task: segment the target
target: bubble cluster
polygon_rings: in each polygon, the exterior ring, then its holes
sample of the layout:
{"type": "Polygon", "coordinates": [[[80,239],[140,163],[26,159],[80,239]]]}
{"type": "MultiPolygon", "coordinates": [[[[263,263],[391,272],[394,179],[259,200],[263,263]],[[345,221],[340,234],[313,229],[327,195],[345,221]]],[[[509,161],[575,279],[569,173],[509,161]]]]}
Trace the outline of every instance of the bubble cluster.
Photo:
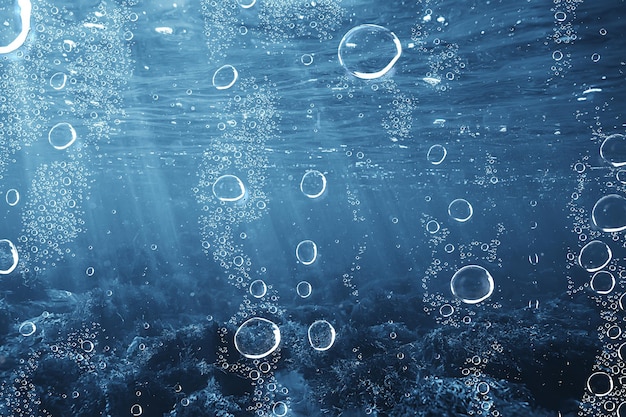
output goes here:
{"type": "Polygon", "coordinates": [[[84,232],[84,203],[88,195],[90,184],[90,174],[80,161],[62,161],[49,164],[42,164],[36,171],[29,190],[29,196],[22,213],[22,219],[23,229],[18,241],[19,252],[23,254],[22,258],[25,271],[33,265],[37,268],[46,265],[51,259],[53,264],[70,252],[70,243],[74,241],[79,234],[84,232]]]}
{"type": "MultiPolygon", "coordinates": [[[[576,183],[567,205],[573,233],[579,245],[570,248],[566,256],[567,291],[570,296],[581,293],[586,294],[599,306],[602,325],[598,326],[598,335],[603,344],[602,351],[597,356],[586,382],[586,391],[582,399],[579,410],[580,416],[618,415],[626,409],[622,406],[625,393],[623,385],[618,383],[625,377],[623,362],[623,328],[621,321],[625,306],[626,293],[622,278],[626,275],[626,268],[621,261],[626,240],[621,232],[624,228],[624,202],[625,184],[619,180],[623,157],[623,136],[618,133],[606,134],[597,131],[593,137],[596,147],[593,152],[600,156],[597,167],[590,156],[585,154],[572,165],[576,183]]],[[[557,17],[565,22],[570,18],[571,14],[564,12],[557,17]]]]}
{"type": "Polygon", "coordinates": [[[248,30],[241,22],[239,16],[240,10],[243,9],[236,0],[201,0],[201,9],[204,22],[204,37],[210,56],[212,62],[219,62],[225,58],[228,50],[235,44],[243,44],[247,34],[248,30]]]}
{"type": "Polygon", "coordinates": [[[553,49],[552,58],[554,62],[551,68],[552,74],[558,77],[562,77],[566,71],[572,68],[570,46],[578,39],[578,35],[576,31],[576,12],[583,0],[554,0],[554,6],[550,9],[553,16],[554,25],[552,33],[548,39],[552,44],[553,49]]]}
{"type": "MultiPolygon", "coordinates": [[[[22,29],[31,31],[24,43],[9,54],[18,59],[4,59],[0,61],[3,76],[0,80],[0,87],[6,100],[0,119],[0,177],[10,168],[11,154],[20,153],[38,164],[37,155],[30,151],[47,139],[51,152],[41,152],[53,158],[51,162],[39,164],[21,210],[23,231],[16,243],[22,255],[20,262],[25,270],[42,268],[51,258],[60,259],[68,254],[70,242],[83,230],[83,200],[88,197],[89,172],[85,167],[96,144],[110,140],[113,122],[122,117],[122,88],[131,72],[129,45],[117,35],[129,21],[125,6],[108,7],[103,3],[80,19],[67,19],[68,10],[59,8],[44,1],[31,6],[30,1],[20,0],[21,11],[29,14],[28,24],[23,24],[22,29]]],[[[15,207],[20,201],[20,193],[14,188],[6,193],[6,203],[15,207]]]]}
{"type": "Polygon", "coordinates": [[[43,407],[44,401],[48,404],[54,401],[59,401],[70,396],[74,399],[80,396],[79,390],[70,393],[56,390],[51,387],[46,387],[45,396],[41,391],[41,387],[36,385],[35,379],[41,377],[36,374],[41,371],[40,364],[44,362],[66,362],[73,363],[80,374],[84,375],[96,373],[97,367],[93,360],[97,353],[97,338],[101,330],[100,324],[94,322],[78,323],[76,327],[68,323],[63,327],[59,327],[61,321],[45,311],[41,316],[21,323],[19,327],[19,334],[22,339],[40,338],[44,337],[46,330],[55,332],[58,340],[52,344],[46,343],[44,349],[35,344],[26,357],[19,358],[8,379],[0,382],[0,409],[4,415],[8,415],[24,417],[38,415],[49,417],[53,415],[51,411],[43,407]]]}
{"type": "Polygon", "coordinates": [[[346,13],[345,9],[340,6],[340,1],[336,0],[267,0],[260,3],[259,17],[264,34],[272,42],[294,38],[311,38],[326,41],[333,39],[335,30],[339,27],[346,13]]]}
{"type": "Polygon", "coordinates": [[[428,63],[427,69],[422,73],[418,75],[423,83],[439,91],[444,91],[450,88],[454,80],[458,80],[466,65],[464,59],[459,56],[459,45],[445,40],[445,33],[449,23],[443,15],[439,15],[431,8],[428,0],[423,2],[426,7],[411,30],[411,43],[408,47],[418,52],[428,63]]]}
{"type": "Polygon", "coordinates": [[[276,114],[273,93],[268,86],[260,86],[252,79],[246,79],[237,84],[235,93],[227,90],[230,95],[225,98],[223,118],[225,122],[218,127],[219,136],[211,141],[210,146],[205,150],[198,172],[198,184],[193,190],[203,213],[199,219],[201,230],[203,251],[214,258],[224,270],[235,269],[238,273],[238,277],[233,276],[233,283],[242,288],[249,286],[249,259],[242,249],[243,239],[235,234],[238,226],[258,219],[266,212],[269,202],[264,190],[266,175],[267,158],[262,151],[266,142],[276,134],[276,114]]]}
{"type": "Polygon", "coordinates": [[[240,48],[246,48],[250,38],[262,39],[263,43],[270,46],[280,41],[302,37],[329,40],[333,38],[334,31],[339,27],[346,10],[341,7],[338,0],[269,0],[261,2],[244,0],[202,0],[201,9],[204,22],[204,34],[212,62],[220,62],[227,58],[230,50],[236,45],[240,48]]]}
{"type": "Polygon", "coordinates": [[[385,117],[381,124],[383,128],[392,142],[402,142],[412,137],[413,117],[413,113],[417,100],[401,91],[393,81],[389,80],[384,82],[382,86],[391,97],[385,117]]]}
{"type": "Polygon", "coordinates": [[[474,240],[467,242],[453,239],[454,233],[446,226],[437,222],[438,228],[434,226],[432,217],[425,215],[422,221],[424,228],[424,234],[428,237],[429,245],[432,251],[432,263],[427,267],[422,280],[424,310],[427,314],[432,315],[438,323],[455,327],[470,324],[479,307],[501,308],[500,303],[492,297],[496,287],[492,273],[503,267],[503,260],[499,255],[502,239],[508,231],[503,223],[496,223],[492,231],[481,230],[488,235],[493,234],[492,238],[486,241],[474,240]],[[444,278],[449,284],[446,291],[436,283],[444,278]]]}

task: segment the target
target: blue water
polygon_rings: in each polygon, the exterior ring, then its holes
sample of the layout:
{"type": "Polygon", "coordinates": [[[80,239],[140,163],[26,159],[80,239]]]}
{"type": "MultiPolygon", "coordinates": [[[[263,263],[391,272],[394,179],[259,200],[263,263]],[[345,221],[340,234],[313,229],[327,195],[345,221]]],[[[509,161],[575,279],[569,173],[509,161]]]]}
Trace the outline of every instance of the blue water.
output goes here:
{"type": "Polygon", "coordinates": [[[7,0],[0,5],[0,199],[4,220],[0,240],[0,415],[5,416],[525,416],[626,416],[625,256],[626,198],[625,76],[624,1],[442,1],[296,0],[98,1],[7,0]]]}

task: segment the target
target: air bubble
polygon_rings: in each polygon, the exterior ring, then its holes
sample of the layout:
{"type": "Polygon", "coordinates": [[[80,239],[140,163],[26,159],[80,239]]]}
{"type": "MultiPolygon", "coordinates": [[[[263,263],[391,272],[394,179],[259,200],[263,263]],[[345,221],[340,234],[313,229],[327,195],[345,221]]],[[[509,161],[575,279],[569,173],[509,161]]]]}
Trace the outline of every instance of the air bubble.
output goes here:
{"type": "Polygon", "coordinates": [[[383,76],[388,73],[400,57],[402,52],[402,48],[399,40],[395,34],[387,29],[381,26],[370,24],[365,24],[353,28],[346,33],[341,40],[338,50],[339,63],[351,74],[358,78],[365,79],[375,79],[383,76]]]}
{"type": "Polygon", "coordinates": [[[314,263],[317,257],[317,245],[311,240],[306,240],[299,242],[296,248],[296,257],[298,261],[304,265],[310,265],[314,263]]]}
{"type": "Polygon", "coordinates": [[[223,175],[215,180],[212,189],[214,196],[219,200],[225,202],[235,202],[244,198],[246,191],[243,183],[236,175],[223,175]]]}
{"type": "Polygon", "coordinates": [[[312,199],[318,198],[323,195],[326,189],[327,182],[326,178],[322,172],[315,170],[308,170],[303,176],[300,183],[300,189],[303,194],[309,198],[312,199]]]}
{"type": "Polygon", "coordinates": [[[451,218],[459,222],[466,222],[472,217],[473,213],[473,208],[471,204],[467,200],[463,199],[455,199],[449,204],[448,209],[448,213],[451,218]]]}
{"type": "Polygon", "coordinates": [[[237,330],[234,337],[235,348],[245,357],[251,359],[260,359],[269,355],[277,349],[280,343],[281,339],[280,331],[277,325],[271,321],[260,317],[254,317],[241,324],[237,330]]]}
{"type": "Polygon", "coordinates": [[[223,90],[228,89],[234,85],[238,78],[238,72],[234,66],[230,65],[224,65],[215,71],[212,79],[212,83],[215,88],[219,90],[223,90]]]}
{"type": "Polygon", "coordinates": [[[586,244],[581,250],[578,259],[579,265],[589,272],[597,272],[606,266],[612,258],[612,252],[609,246],[603,242],[595,240],[586,244]]]}
{"type": "Polygon", "coordinates": [[[454,295],[463,302],[469,304],[477,304],[487,299],[492,295],[495,285],[493,278],[489,272],[483,267],[476,265],[468,265],[459,269],[453,276],[450,282],[451,291],[454,295]]]}
{"type": "Polygon", "coordinates": [[[57,124],[51,128],[48,134],[48,141],[55,149],[59,150],[63,150],[67,148],[73,144],[77,137],[76,131],[70,123],[62,122],[57,124]]]}
{"type": "Polygon", "coordinates": [[[327,320],[318,320],[309,326],[308,333],[308,339],[311,346],[318,351],[325,351],[331,348],[335,341],[336,333],[334,328],[327,320]]]}

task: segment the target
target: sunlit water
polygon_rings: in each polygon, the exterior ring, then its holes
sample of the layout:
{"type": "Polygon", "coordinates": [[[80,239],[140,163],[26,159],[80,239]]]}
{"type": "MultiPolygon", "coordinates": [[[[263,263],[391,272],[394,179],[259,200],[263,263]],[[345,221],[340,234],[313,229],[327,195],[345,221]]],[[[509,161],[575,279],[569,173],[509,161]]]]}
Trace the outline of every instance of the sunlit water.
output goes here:
{"type": "Polygon", "coordinates": [[[4,227],[0,236],[0,415],[7,416],[496,416],[626,416],[625,251],[626,207],[625,72],[623,22],[626,6],[622,1],[438,1],[294,0],[98,1],[8,0],[0,8],[0,172],[4,227]]]}

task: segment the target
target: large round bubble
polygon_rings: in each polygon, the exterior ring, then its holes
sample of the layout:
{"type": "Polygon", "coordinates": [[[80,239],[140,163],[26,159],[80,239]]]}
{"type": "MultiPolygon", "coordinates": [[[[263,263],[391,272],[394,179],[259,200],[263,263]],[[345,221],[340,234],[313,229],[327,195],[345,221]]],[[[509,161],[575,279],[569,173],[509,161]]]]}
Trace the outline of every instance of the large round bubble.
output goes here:
{"type": "Polygon", "coordinates": [[[51,128],[48,134],[48,141],[55,149],[59,150],[63,150],[67,148],[72,145],[75,141],[77,137],[76,131],[70,123],[62,122],[57,124],[51,128]]]}
{"type": "Polygon", "coordinates": [[[311,295],[312,291],[312,287],[310,283],[306,281],[302,281],[297,284],[296,290],[298,295],[302,298],[307,298],[311,295]]]}
{"type": "Polygon", "coordinates": [[[619,232],[626,229],[626,198],[616,194],[612,194],[600,198],[595,204],[592,211],[592,220],[594,224],[604,232],[619,232]]]}
{"type": "Polygon", "coordinates": [[[26,321],[21,324],[19,328],[19,332],[22,336],[27,337],[33,335],[36,331],[36,324],[31,321],[26,321]]]}
{"type": "Polygon", "coordinates": [[[288,407],[287,406],[284,402],[280,401],[278,401],[273,405],[272,410],[273,414],[277,417],[282,417],[286,415],[288,411],[288,407]]]}
{"type": "Polygon", "coordinates": [[[430,163],[434,165],[438,165],[443,162],[447,155],[447,151],[445,147],[439,144],[435,144],[430,147],[427,153],[427,158],[430,163]]]}
{"type": "Polygon", "coordinates": [[[451,218],[459,222],[466,222],[472,217],[473,213],[473,208],[471,204],[467,200],[463,199],[455,199],[449,204],[448,209],[448,213],[451,218]]]}
{"type": "Polygon", "coordinates": [[[217,69],[214,74],[212,79],[212,83],[215,88],[219,90],[223,90],[228,89],[234,85],[238,78],[238,71],[234,66],[230,65],[224,65],[217,69]]]}
{"type": "Polygon", "coordinates": [[[267,287],[264,281],[260,279],[257,279],[252,282],[249,287],[249,292],[253,297],[257,298],[261,298],[265,295],[267,291],[267,287]]]}
{"type": "Polygon", "coordinates": [[[612,252],[610,248],[606,243],[596,240],[594,240],[586,244],[581,250],[578,259],[579,265],[589,272],[597,272],[606,266],[612,258],[612,252]]]}
{"type": "Polygon", "coordinates": [[[626,361],[626,342],[625,342],[621,344],[618,349],[618,356],[622,361],[626,361]]]}
{"type": "Polygon", "coordinates": [[[3,275],[9,274],[14,271],[18,263],[19,259],[18,252],[16,247],[10,240],[6,239],[2,239],[0,242],[0,274],[3,275]]]}
{"type": "Polygon", "coordinates": [[[335,341],[336,333],[334,328],[327,320],[318,320],[309,326],[308,333],[309,344],[317,351],[325,351],[331,348],[335,341]]]}
{"type": "Polygon", "coordinates": [[[30,28],[31,13],[32,9],[32,5],[30,0],[18,0],[17,3],[20,9],[20,20],[21,28],[20,32],[12,41],[5,45],[0,45],[0,54],[6,54],[14,51],[21,47],[27,39],[30,28]]]}
{"type": "Polygon", "coordinates": [[[476,265],[468,265],[459,269],[453,276],[450,282],[450,286],[453,294],[455,296],[463,302],[469,304],[475,304],[484,301],[492,295],[495,286],[494,281],[490,273],[483,267],[476,265]]]}
{"type": "Polygon", "coordinates": [[[590,375],[587,381],[587,388],[589,392],[597,396],[605,396],[609,394],[613,389],[614,385],[612,378],[608,373],[604,372],[595,372],[590,375]]]}
{"type": "Polygon", "coordinates": [[[326,178],[322,172],[315,170],[308,170],[303,176],[300,183],[300,189],[303,194],[309,198],[314,199],[319,197],[323,195],[326,189],[326,178]]]}
{"type": "Polygon", "coordinates": [[[254,317],[241,324],[237,330],[234,337],[234,343],[237,350],[245,357],[251,359],[258,359],[263,358],[269,355],[277,349],[281,340],[280,330],[276,324],[271,321],[264,318],[254,317]]]}
{"type": "Polygon", "coordinates": [[[56,90],[60,90],[64,88],[66,84],[67,80],[67,76],[65,73],[61,72],[57,72],[51,76],[49,83],[52,88],[56,90]]]}
{"type": "Polygon", "coordinates": [[[18,190],[14,189],[10,189],[6,192],[5,196],[5,200],[6,202],[9,206],[13,206],[17,205],[20,199],[20,195],[18,190]]]}
{"type": "Polygon", "coordinates": [[[592,277],[590,281],[590,286],[592,290],[601,295],[609,294],[614,289],[616,282],[614,275],[610,272],[606,271],[597,271],[592,277]]]}
{"type": "Polygon", "coordinates": [[[305,265],[310,265],[316,261],[317,255],[317,245],[311,240],[306,240],[299,242],[296,248],[296,257],[299,262],[305,265]]]}
{"type": "Polygon", "coordinates": [[[243,183],[236,175],[223,175],[216,179],[213,185],[212,190],[215,197],[221,201],[226,202],[233,202],[241,200],[245,195],[246,191],[243,183]]]}
{"type": "Polygon", "coordinates": [[[626,165],[626,136],[619,134],[614,134],[605,138],[600,148],[600,154],[602,158],[614,167],[620,167],[626,165]]]}
{"type": "Polygon", "coordinates": [[[339,63],[350,73],[356,77],[363,79],[375,79],[383,76],[388,73],[400,57],[402,52],[402,48],[399,40],[395,34],[387,29],[381,26],[370,24],[365,24],[353,28],[346,33],[341,40],[338,50],[339,63]]]}

